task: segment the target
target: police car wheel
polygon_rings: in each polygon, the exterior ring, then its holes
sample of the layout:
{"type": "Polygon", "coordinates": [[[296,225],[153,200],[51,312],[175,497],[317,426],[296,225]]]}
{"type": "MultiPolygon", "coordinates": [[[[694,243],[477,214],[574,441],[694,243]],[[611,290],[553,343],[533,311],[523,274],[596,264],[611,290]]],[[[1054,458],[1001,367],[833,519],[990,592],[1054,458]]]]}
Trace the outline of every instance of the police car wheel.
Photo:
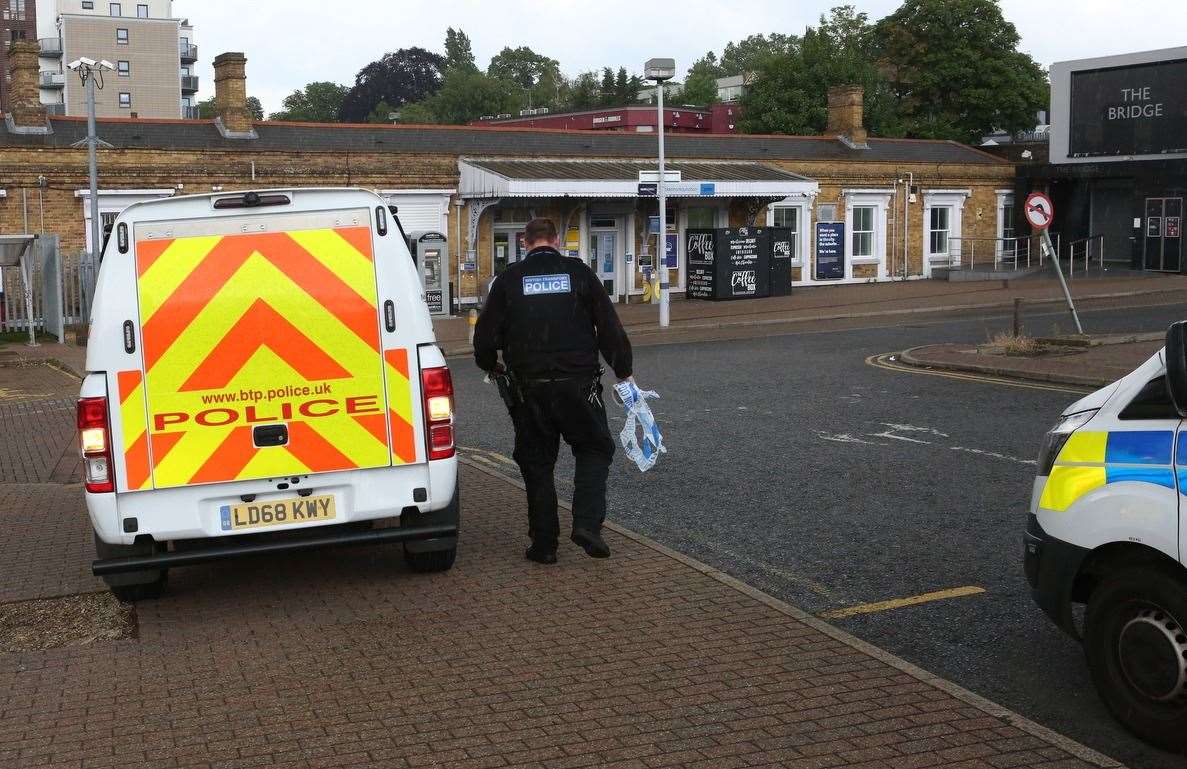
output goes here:
{"type": "Polygon", "coordinates": [[[455,562],[457,550],[456,546],[445,550],[425,552],[413,552],[405,548],[404,556],[409,568],[416,572],[425,573],[446,571],[452,568],[455,562]]]}
{"type": "MultiPolygon", "coordinates": [[[[111,593],[121,602],[130,603],[158,598],[163,594],[167,584],[168,569],[157,569],[138,572],[125,572],[103,577],[111,593]]],[[[130,545],[114,545],[103,542],[96,533],[94,539],[96,554],[100,559],[125,557],[146,556],[166,552],[168,548],[165,543],[143,541],[130,545]]]]}
{"type": "Polygon", "coordinates": [[[1187,628],[1187,588],[1181,579],[1154,567],[1131,568],[1107,577],[1091,595],[1085,617],[1085,652],[1094,684],[1108,708],[1121,723],[1144,740],[1169,750],[1187,751],[1187,628]]]}

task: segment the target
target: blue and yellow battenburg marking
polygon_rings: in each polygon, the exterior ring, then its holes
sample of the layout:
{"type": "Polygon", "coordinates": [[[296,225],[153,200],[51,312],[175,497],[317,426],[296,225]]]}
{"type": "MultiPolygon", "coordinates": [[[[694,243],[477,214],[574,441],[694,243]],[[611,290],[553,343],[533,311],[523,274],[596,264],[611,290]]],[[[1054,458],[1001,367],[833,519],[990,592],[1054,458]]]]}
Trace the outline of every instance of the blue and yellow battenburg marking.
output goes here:
{"type": "MultiPolygon", "coordinates": [[[[1112,483],[1127,482],[1147,483],[1175,490],[1176,482],[1173,460],[1174,433],[1170,431],[1122,431],[1116,432],[1078,431],[1070,436],[1055,462],[1040,499],[1041,508],[1064,512],[1079,498],[1096,489],[1112,483]]],[[[1180,436],[1180,455],[1187,446],[1184,436],[1180,436]]],[[[1187,469],[1180,471],[1180,482],[1187,482],[1187,469]]]]}

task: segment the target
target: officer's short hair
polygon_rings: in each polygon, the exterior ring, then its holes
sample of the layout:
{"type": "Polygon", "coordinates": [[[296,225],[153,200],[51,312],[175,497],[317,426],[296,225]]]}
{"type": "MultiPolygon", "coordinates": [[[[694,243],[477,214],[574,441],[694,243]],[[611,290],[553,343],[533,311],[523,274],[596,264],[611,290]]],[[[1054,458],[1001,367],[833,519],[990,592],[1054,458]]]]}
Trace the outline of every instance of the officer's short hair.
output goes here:
{"type": "Polygon", "coordinates": [[[525,243],[533,243],[541,241],[552,241],[558,237],[558,232],[555,224],[551,219],[545,218],[535,218],[527,223],[524,232],[525,243]]]}

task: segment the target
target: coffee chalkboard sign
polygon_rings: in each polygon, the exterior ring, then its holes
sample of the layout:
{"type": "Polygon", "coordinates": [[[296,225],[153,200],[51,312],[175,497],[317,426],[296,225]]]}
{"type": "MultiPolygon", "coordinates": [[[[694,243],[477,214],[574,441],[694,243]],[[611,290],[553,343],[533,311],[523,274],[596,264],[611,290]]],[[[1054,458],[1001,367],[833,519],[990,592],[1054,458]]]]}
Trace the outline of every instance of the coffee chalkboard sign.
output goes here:
{"type": "Polygon", "coordinates": [[[715,282],[715,248],[717,229],[687,229],[686,233],[687,277],[687,297],[698,299],[713,299],[715,282]]]}
{"type": "Polygon", "coordinates": [[[778,227],[769,228],[771,249],[770,268],[770,296],[785,296],[791,294],[791,264],[795,251],[794,233],[790,228],[778,227]]]}
{"type": "Polygon", "coordinates": [[[718,287],[719,298],[755,298],[769,296],[769,285],[770,233],[766,228],[744,227],[725,230],[718,243],[718,258],[724,271],[718,273],[718,278],[724,285],[718,287]]]}

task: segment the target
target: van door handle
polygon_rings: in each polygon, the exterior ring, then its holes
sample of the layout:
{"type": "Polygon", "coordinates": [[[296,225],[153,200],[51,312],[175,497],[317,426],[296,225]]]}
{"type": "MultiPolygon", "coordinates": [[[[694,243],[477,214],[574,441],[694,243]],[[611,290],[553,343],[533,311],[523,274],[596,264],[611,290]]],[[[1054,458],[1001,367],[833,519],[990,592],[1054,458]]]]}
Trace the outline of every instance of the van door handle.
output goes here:
{"type": "Polygon", "coordinates": [[[289,436],[287,424],[275,424],[273,425],[261,425],[253,428],[253,445],[257,448],[279,446],[284,446],[288,444],[289,436]]]}
{"type": "Polygon", "coordinates": [[[384,304],[384,315],[385,327],[388,332],[394,332],[396,329],[396,319],[394,303],[392,300],[386,300],[384,304]]]}

